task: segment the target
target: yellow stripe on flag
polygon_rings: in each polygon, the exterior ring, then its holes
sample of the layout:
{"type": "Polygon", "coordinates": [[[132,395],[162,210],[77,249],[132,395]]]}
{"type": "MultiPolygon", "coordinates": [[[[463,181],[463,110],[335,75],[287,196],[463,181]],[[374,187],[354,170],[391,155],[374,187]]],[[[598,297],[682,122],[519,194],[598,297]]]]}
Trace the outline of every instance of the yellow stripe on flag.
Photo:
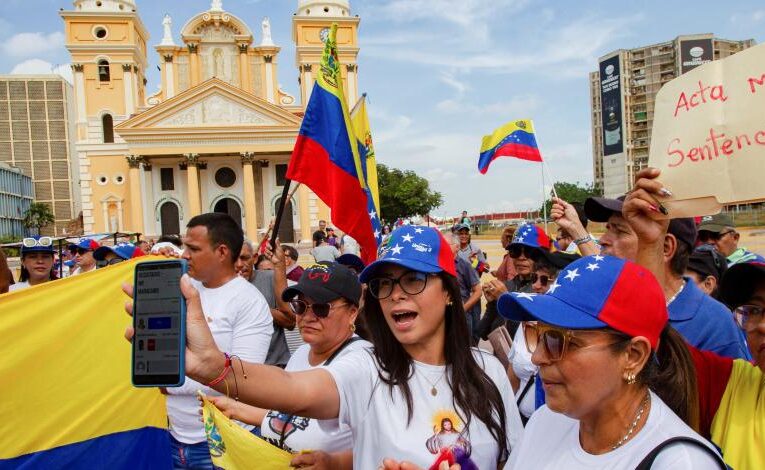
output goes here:
{"type": "Polygon", "coordinates": [[[366,104],[366,99],[363,95],[351,113],[351,119],[356,137],[358,141],[366,150],[366,159],[365,163],[366,167],[367,184],[372,196],[377,214],[380,216],[380,209],[378,179],[376,164],[376,158],[366,104]]]}
{"type": "Polygon", "coordinates": [[[217,467],[229,470],[247,469],[256,468],[260,470],[288,470],[292,468],[289,464],[293,457],[291,453],[278,448],[259,438],[230,420],[203,396],[203,420],[213,464],[217,467]]]}
{"type": "Polygon", "coordinates": [[[6,294],[0,296],[0,375],[2,382],[0,389],[0,414],[5,432],[0,433],[0,459],[10,458],[120,432],[149,427],[166,428],[167,422],[164,396],[156,389],[137,389],[131,385],[131,346],[124,338],[124,330],[130,323],[130,318],[124,311],[124,303],[128,299],[121,289],[122,282],[133,282],[133,270],[137,260],[132,260],[77,276],[6,294]]]}
{"type": "Polygon", "coordinates": [[[484,152],[493,148],[499,144],[502,140],[516,130],[521,130],[531,134],[534,134],[533,122],[528,119],[524,120],[517,120],[509,122],[495,130],[491,135],[487,135],[483,137],[480,152],[484,152]]]}

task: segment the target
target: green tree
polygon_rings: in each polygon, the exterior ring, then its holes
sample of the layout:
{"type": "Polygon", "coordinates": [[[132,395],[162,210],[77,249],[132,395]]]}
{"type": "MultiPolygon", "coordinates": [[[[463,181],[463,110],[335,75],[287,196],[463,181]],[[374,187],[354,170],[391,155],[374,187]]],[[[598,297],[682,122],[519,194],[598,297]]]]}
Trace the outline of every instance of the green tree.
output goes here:
{"type": "Polygon", "coordinates": [[[388,221],[426,215],[444,203],[441,193],[431,190],[427,180],[408,170],[404,171],[381,164],[377,164],[381,216],[388,221]]]}
{"type": "Polygon", "coordinates": [[[42,228],[54,223],[55,217],[49,205],[44,203],[39,203],[35,202],[30,205],[29,209],[25,212],[23,220],[23,225],[28,228],[35,228],[39,235],[42,228]]]}
{"type": "MultiPolygon", "coordinates": [[[[558,197],[569,203],[576,204],[583,204],[586,199],[590,197],[597,197],[603,194],[592,184],[585,184],[578,182],[574,183],[564,182],[554,182],[555,193],[557,193],[558,197]]],[[[550,198],[554,197],[554,193],[551,191],[547,201],[545,202],[548,215],[550,213],[552,202],[550,198]]],[[[543,213],[543,208],[540,206],[540,214],[543,213]]]]}

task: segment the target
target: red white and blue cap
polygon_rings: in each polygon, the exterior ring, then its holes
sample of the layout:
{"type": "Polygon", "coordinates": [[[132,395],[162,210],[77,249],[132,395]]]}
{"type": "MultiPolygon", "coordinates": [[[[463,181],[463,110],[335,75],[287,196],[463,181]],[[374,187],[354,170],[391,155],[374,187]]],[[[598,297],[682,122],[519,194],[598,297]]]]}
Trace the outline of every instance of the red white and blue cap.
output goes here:
{"type": "Polygon", "coordinates": [[[519,226],[516,231],[511,242],[508,246],[517,245],[522,245],[528,247],[540,249],[550,250],[551,245],[551,241],[547,234],[539,227],[531,223],[527,223],[519,226]]]}
{"type": "Polygon", "coordinates": [[[69,245],[69,249],[70,251],[77,248],[80,248],[85,250],[94,251],[100,247],[101,245],[93,239],[87,238],[80,238],[78,242],[69,245]]]}
{"type": "Polygon", "coordinates": [[[451,275],[456,276],[454,257],[451,247],[439,230],[431,227],[411,225],[404,225],[393,231],[385,243],[379,247],[378,259],[363,270],[360,276],[360,281],[365,284],[374,275],[381,265],[392,264],[402,266],[411,270],[426,273],[437,273],[443,271],[451,275]]]}
{"type": "Polygon", "coordinates": [[[633,337],[641,336],[648,339],[653,349],[657,348],[660,335],[668,320],[665,295],[657,280],[648,270],[632,262],[618,258],[598,255],[582,258],[570,264],[560,272],[555,282],[551,284],[547,294],[520,293],[516,292],[503,294],[499,299],[497,307],[500,314],[506,318],[518,321],[540,321],[547,324],[568,329],[600,329],[608,327],[633,337]]]}
{"type": "Polygon", "coordinates": [[[103,261],[108,253],[113,253],[120,258],[126,260],[137,257],[144,256],[144,252],[134,245],[130,243],[120,243],[112,247],[110,246],[102,246],[96,249],[93,254],[94,260],[103,261]]]}

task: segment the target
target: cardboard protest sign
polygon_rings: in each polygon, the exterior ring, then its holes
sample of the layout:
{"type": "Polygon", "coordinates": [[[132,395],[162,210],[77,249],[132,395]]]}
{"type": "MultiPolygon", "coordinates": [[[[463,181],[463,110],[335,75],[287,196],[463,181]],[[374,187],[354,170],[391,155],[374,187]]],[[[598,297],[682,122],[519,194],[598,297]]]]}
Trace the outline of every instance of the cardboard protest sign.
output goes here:
{"type": "Polygon", "coordinates": [[[656,97],[649,165],[662,171],[660,181],[674,193],[672,197],[662,201],[672,218],[716,214],[726,204],[750,202],[765,199],[765,43],[723,59],[705,64],[664,85],[656,97]]]}

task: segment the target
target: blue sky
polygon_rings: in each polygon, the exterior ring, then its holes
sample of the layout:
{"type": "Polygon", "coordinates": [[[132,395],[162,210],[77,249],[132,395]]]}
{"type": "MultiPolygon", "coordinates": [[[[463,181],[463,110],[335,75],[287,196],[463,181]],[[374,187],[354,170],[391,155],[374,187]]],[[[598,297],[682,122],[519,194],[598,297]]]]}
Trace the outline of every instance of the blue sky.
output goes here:
{"type": "MultiPolygon", "coordinates": [[[[361,15],[359,73],[361,90],[369,93],[371,117],[378,161],[417,172],[444,194],[445,203],[434,215],[453,215],[464,209],[472,213],[537,208],[542,198],[540,165],[506,158],[494,162],[487,175],[480,175],[476,168],[481,137],[508,120],[526,117],[534,119],[542,152],[556,180],[590,182],[592,177],[588,73],[597,68],[597,57],[619,48],[630,48],[673,39],[676,35],[711,32],[721,38],[765,40],[765,3],[759,1],[644,1],[640,2],[507,0],[351,0],[352,13],[361,15]]],[[[57,11],[73,7],[70,0],[1,0],[0,5],[0,72],[48,72],[51,68],[68,69],[69,58],[63,44],[63,23],[57,11]]],[[[261,19],[270,16],[274,41],[281,46],[279,80],[285,90],[297,96],[297,78],[291,34],[291,18],[298,0],[223,0],[224,8],[249,24],[259,41],[261,19]]],[[[138,10],[151,35],[150,45],[161,42],[163,14],[171,13],[177,43],[180,27],[193,15],[209,8],[210,0],[137,0],[138,10]]],[[[157,55],[151,53],[148,91],[153,94],[158,84],[157,55]]]]}

